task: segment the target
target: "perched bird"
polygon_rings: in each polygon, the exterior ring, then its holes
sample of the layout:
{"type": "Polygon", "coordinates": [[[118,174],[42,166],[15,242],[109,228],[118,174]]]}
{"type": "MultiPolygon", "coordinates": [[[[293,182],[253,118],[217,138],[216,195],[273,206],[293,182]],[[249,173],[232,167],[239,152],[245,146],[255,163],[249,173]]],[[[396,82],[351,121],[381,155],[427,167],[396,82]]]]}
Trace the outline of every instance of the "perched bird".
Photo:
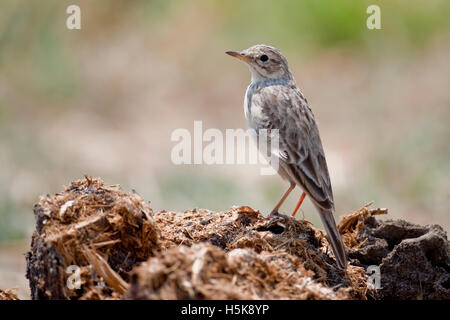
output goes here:
{"type": "Polygon", "coordinates": [[[252,78],[244,99],[244,111],[248,126],[258,132],[262,129],[271,130],[278,129],[279,139],[279,149],[271,150],[278,158],[278,174],[290,183],[289,188],[269,215],[277,217],[279,208],[296,185],[302,188],[303,192],[297,205],[292,214],[294,216],[307,194],[317,209],[330,241],[339,268],[345,269],[347,264],[346,251],[333,216],[334,206],[333,194],[326,161],[318,129],[311,109],[306,99],[299,89],[288,67],[287,60],[278,49],[267,45],[256,45],[241,52],[227,50],[227,54],[247,63],[251,72],[252,78]]]}

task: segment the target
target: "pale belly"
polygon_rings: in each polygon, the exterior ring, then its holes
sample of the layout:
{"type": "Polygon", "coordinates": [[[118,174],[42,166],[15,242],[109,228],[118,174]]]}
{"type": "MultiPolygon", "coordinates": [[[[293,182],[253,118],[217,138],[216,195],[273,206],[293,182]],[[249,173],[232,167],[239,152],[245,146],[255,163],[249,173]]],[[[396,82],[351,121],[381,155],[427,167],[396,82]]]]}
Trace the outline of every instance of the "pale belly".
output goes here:
{"type": "MultiPolygon", "coordinates": [[[[257,143],[259,151],[273,168],[282,178],[290,181],[289,176],[286,172],[284,168],[285,164],[284,165],[283,160],[280,156],[280,152],[279,145],[270,144],[270,151],[267,146],[262,148],[260,142],[263,141],[268,141],[266,140],[261,140],[259,135],[260,129],[267,129],[261,125],[263,121],[260,120],[265,116],[262,113],[262,108],[253,104],[251,99],[253,93],[250,85],[246,92],[244,102],[244,112],[248,128],[251,130],[255,130],[256,134],[251,135],[255,143],[257,143]]],[[[266,138],[271,141],[270,136],[266,138]]]]}

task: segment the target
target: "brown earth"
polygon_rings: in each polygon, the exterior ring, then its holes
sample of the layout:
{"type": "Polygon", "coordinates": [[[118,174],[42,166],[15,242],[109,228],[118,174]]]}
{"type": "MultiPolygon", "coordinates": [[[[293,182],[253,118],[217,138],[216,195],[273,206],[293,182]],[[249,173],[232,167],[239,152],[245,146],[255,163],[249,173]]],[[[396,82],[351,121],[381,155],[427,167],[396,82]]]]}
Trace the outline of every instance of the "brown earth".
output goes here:
{"type": "MultiPolygon", "coordinates": [[[[31,248],[27,255],[27,277],[30,283],[32,299],[450,299],[450,247],[444,230],[438,225],[419,226],[401,220],[378,221],[375,215],[388,213],[386,209],[370,209],[368,205],[342,219],[338,226],[348,250],[350,259],[346,272],[337,269],[326,235],[306,221],[289,218],[267,218],[249,207],[234,207],[224,213],[200,209],[181,212],[153,212],[149,205],[137,193],[127,194],[122,192],[119,186],[106,186],[101,180],[88,178],[74,182],[61,193],[43,196],[35,206],[36,228],[32,238],[31,248]],[[370,285],[374,266],[379,268],[381,289],[370,285]]],[[[1,298],[6,291],[0,291],[1,298]]]]}

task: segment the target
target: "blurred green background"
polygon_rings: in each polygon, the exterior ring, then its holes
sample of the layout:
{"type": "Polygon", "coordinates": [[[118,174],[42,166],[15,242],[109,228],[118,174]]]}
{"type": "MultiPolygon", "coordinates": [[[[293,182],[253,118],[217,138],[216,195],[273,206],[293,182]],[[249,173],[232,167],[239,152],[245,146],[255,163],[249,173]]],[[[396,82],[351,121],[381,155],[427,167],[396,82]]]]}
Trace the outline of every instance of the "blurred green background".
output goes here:
{"type": "MultiPolygon", "coordinates": [[[[321,133],[333,185],[338,216],[352,212],[371,200],[378,206],[389,208],[389,217],[406,219],[421,224],[440,224],[448,230],[450,223],[449,203],[450,199],[450,0],[370,1],[353,0],[227,1],[154,1],[132,0],[77,1],[47,0],[40,1],[2,0],[0,4],[0,288],[19,287],[19,296],[28,297],[24,275],[24,257],[34,225],[32,208],[42,194],[59,192],[73,180],[82,178],[84,174],[101,177],[109,184],[121,184],[127,192],[133,188],[152,204],[154,210],[181,210],[197,207],[223,211],[233,205],[249,205],[267,214],[288,186],[277,176],[260,176],[258,166],[200,165],[174,166],[169,158],[174,143],[169,138],[176,128],[193,129],[193,120],[203,120],[203,128],[246,128],[241,102],[250,78],[247,67],[223,54],[227,50],[240,50],[259,43],[271,44],[281,49],[287,57],[296,80],[313,108],[321,133]],[[81,6],[82,30],[68,30],[66,9],[71,3],[81,6]],[[368,30],[366,9],[372,3],[381,7],[381,30],[368,30]]],[[[309,199],[302,208],[306,219],[321,226],[309,199]]],[[[290,213],[300,193],[298,189],[281,209],[290,213]]]]}

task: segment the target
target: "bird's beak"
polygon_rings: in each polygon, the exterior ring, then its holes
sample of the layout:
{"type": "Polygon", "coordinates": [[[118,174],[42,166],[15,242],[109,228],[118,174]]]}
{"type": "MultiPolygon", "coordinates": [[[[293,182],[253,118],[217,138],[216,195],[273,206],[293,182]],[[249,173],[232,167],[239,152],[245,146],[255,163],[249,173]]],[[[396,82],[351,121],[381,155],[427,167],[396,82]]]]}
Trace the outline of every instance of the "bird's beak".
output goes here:
{"type": "Polygon", "coordinates": [[[227,54],[238,59],[248,63],[249,62],[251,61],[251,58],[248,56],[240,52],[234,51],[226,51],[226,55],[227,54]]]}

